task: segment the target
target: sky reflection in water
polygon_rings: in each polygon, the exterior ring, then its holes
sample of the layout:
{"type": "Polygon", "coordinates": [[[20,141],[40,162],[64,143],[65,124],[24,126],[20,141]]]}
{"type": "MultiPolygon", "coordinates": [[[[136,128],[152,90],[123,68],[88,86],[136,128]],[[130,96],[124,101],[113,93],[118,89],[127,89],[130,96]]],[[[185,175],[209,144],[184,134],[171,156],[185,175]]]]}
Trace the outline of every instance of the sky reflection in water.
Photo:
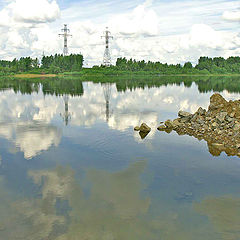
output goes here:
{"type": "MultiPolygon", "coordinates": [[[[200,93],[195,83],[188,88],[182,84],[148,88],[135,88],[134,90],[118,91],[116,84],[106,84],[83,82],[82,93],[76,96],[72,95],[57,96],[44,94],[41,90],[28,94],[15,93],[11,88],[1,92],[0,101],[0,239],[40,239],[54,239],[58,240],[73,239],[162,239],[166,240],[175,239],[236,239],[240,239],[240,196],[239,192],[240,176],[240,162],[238,157],[228,157],[222,153],[220,157],[213,157],[208,151],[206,143],[187,136],[179,136],[173,133],[158,132],[156,129],[160,121],[176,117],[179,109],[194,112],[200,106],[207,108],[212,92],[200,93]],[[144,140],[132,128],[143,122],[149,123],[153,130],[144,140]]],[[[227,99],[239,99],[240,94],[228,93],[225,89],[221,94],[227,99]]]]}

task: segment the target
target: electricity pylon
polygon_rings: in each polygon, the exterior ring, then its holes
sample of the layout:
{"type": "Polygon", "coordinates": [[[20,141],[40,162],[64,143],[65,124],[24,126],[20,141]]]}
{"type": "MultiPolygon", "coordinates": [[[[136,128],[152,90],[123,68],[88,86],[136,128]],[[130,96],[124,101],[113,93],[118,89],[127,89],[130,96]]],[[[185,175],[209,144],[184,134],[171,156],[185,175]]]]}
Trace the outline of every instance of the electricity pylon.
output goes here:
{"type": "Polygon", "coordinates": [[[109,39],[113,39],[112,35],[111,37],[110,35],[110,31],[108,29],[108,27],[107,27],[105,32],[104,33],[105,35],[100,38],[105,38],[105,48],[103,60],[103,65],[109,67],[111,64],[111,57],[109,49],[109,39]]]}
{"type": "Polygon", "coordinates": [[[67,41],[68,37],[70,37],[73,35],[69,34],[70,30],[67,28],[67,24],[64,24],[64,28],[60,31],[64,32],[61,34],[59,34],[59,36],[63,36],[64,38],[64,42],[63,55],[66,56],[68,55],[68,46],[67,41]]]}

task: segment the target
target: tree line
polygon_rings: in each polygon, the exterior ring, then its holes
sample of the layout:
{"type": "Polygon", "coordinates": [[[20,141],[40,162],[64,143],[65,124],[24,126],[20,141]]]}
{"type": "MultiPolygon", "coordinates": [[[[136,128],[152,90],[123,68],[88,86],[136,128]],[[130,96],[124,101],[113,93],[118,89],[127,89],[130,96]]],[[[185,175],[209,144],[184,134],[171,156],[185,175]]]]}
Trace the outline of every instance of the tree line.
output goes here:
{"type": "Polygon", "coordinates": [[[72,54],[68,56],[64,56],[60,54],[54,54],[56,55],[47,56],[43,56],[41,60],[40,62],[40,60],[36,58],[26,57],[22,57],[19,59],[13,59],[12,61],[0,60],[0,72],[4,74],[5,73],[31,72],[41,72],[58,73],[66,71],[79,71],[82,69],[83,63],[83,56],[80,54],[72,54]]]}
{"type": "Polygon", "coordinates": [[[222,57],[217,57],[213,58],[207,57],[200,57],[196,66],[193,66],[191,62],[187,62],[183,65],[179,64],[173,65],[175,64],[170,64],[158,62],[154,62],[150,61],[146,62],[144,60],[140,61],[135,60],[131,59],[127,60],[126,58],[118,58],[115,65],[110,68],[119,70],[128,71],[153,71],[158,72],[164,74],[187,74],[185,73],[194,74],[202,73],[207,74],[211,73],[212,74],[218,74],[233,73],[240,74],[240,57],[230,57],[226,59],[222,57]]]}
{"type": "MultiPolygon", "coordinates": [[[[107,68],[103,66],[95,66],[89,70],[95,73],[105,72],[107,74],[114,74],[117,72],[133,72],[143,74],[157,73],[160,74],[205,74],[240,74],[240,57],[230,57],[226,59],[222,57],[217,57],[213,58],[207,57],[200,57],[197,64],[194,66],[190,61],[183,64],[169,64],[165,63],[148,61],[139,61],[132,59],[127,59],[124,57],[117,59],[116,64],[107,68]]],[[[13,59],[12,61],[0,60],[0,75],[3,75],[11,73],[27,72],[32,73],[42,73],[40,72],[49,73],[74,72],[80,72],[82,69],[84,60],[82,54],[72,54],[68,56],[64,56],[59,54],[48,56],[43,56],[41,60],[29,57],[22,57],[19,59],[13,59]]],[[[84,72],[89,72],[86,68],[84,72]]]]}

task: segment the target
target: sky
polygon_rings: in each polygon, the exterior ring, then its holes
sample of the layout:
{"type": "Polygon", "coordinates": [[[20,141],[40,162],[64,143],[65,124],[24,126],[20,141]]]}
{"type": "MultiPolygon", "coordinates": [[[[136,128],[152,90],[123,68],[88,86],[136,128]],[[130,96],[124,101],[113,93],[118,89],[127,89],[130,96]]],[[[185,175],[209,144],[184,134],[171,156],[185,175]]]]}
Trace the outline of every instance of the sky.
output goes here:
{"type": "Polygon", "coordinates": [[[11,60],[23,56],[28,56],[41,58],[42,54],[48,55],[63,52],[63,39],[58,36],[64,24],[68,24],[72,37],[68,40],[69,53],[82,53],[84,57],[84,66],[89,67],[103,63],[104,41],[101,37],[106,27],[110,30],[113,37],[110,44],[112,63],[119,57],[133,58],[138,60],[155,61],[172,64],[182,63],[189,61],[195,64],[200,56],[218,57],[240,56],[240,1],[232,0],[108,0],[11,0],[0,0],[0,52],[1,59],[11,60]]]}

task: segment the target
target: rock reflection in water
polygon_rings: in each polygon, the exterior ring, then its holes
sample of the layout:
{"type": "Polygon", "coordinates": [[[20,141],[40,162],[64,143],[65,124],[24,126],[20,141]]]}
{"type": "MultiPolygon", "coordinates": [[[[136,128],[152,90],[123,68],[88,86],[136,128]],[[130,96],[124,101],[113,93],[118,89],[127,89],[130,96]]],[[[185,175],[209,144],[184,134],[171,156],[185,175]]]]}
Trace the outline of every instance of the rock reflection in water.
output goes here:
{"type": "Polygon", "coordinates": [[[144,132],[140,131],[139,134],[141,138],[141,139],[145,139],[146,137],[149,133],[150,132],[144,132]]]}

